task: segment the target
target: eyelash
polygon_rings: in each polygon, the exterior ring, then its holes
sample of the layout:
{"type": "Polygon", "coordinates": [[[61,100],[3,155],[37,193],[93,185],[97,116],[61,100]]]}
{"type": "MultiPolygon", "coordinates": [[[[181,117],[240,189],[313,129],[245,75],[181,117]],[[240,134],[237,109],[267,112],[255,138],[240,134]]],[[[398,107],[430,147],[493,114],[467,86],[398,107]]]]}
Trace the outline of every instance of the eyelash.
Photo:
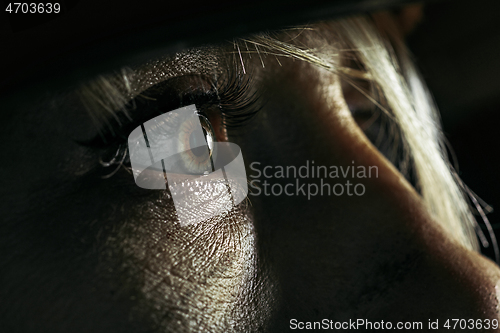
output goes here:
{"type": "MultiPolygon", "coordinates": [[[[207,110],[217,106],[221,116],[221,125],[225,128],[238,128],[244,126],[263,106],[263,102],[260,95],[256,92],[250,93],[250,90],[254,81],[254,77],[251,74],[241,75],[230,74],[229,70],[227,74],[223,78],[210,83],[212,89],[201,92],[192,90],[187,92],[181,92],[183,95],[177,108],[188,105],[195,104],[198,110],[202,110],[200,113],[206,116],[203,110],[207,110]]],[[[114,151],[113,157],[107,162],[103,161],[102,156],[98,159],[101,166],[106,169],[114,167],[112,171],[100,178],[106,179],[112,177],[122,166],[131,173],[131,171],[126,139],[128,136],[128,129],[139,126],[148,119],[135,120],[128,116],[122,122],[118,121],[114,121],[108,124],[108,126],[98,137],[84,145],[104,148],[109,154],[110,146],[119,145],[114,151]]],[[[136,99],[146,96],[147,99],[155,99],[167,90],[159,87],[154,87],[149,89],[154,92],[151,96],[142,94],[130,101],[129,104],[135,106],[136,99]]],[[[182,76],[178,79],[182,80],[182,76]]]]}
{"type": "Polygon", "coordinates": [[[219,107],[223,116],[223,124],[226,128],[231,127],[240,127],[248,121],[262,108],[264,104],[260,95],[255,92],[249,95],[248,94],[255,78],[250,74],[245,76],[241,75],[229,75],[227,80],[223,82],[220,89],[218,89],[218,99],[219,107]]]}

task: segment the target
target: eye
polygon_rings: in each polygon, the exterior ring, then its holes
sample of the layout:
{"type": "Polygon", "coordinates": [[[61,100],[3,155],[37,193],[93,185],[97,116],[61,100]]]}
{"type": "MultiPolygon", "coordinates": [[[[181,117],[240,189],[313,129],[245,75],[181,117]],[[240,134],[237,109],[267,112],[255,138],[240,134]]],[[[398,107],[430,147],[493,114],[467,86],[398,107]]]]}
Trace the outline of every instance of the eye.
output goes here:
{"type": "Polygon", "coordinates": [[[160,180],[163,174],[175,174],[196,175],[211,174],[214,170],[214,161],[216,153],[216,136],[208,117],[193,104],[188,106],[179,108],[160,115],[143,123],[135,128],[130,134],[127,141],[132,171],[135,178],[144,181],[160,180]]]}
{"type": "Polygon", "coordinates": [[[205,170],[213,170],[213,160],[216,159],[216,144],[215,146],[216,136],[210,121],[203,115],[199,114],[186,120],[181,124],[179,134],[179,151],[182,152],[180,157],[188,174],[209,173],[205,170]],[[198,131],[198,122],[201,126],[202,132],[198,131]]]}
{"type": "MultiPolygon", "coordinates": [[[[106,168],[102,178],[108,178],[115,174],[122,165],[131,170],[131,155],[148,147],[135,147],[138,143],[133,145],[137,151],[129,145],[127,150],[127,138],[139,127],[137,138],[143,135],[140,128],[159,116],[168,114],[187,105],[194,105],[197,111],[188,118],[182,117],[167,117],[160,121],[154,121],[150,128],[161,139],[148,141],[153,149],[167,149],[166,136],[176,142],[175,147],[169,146],[175,156],[170,166],[165,165],[165,170],[175,173],[202,174],[213,171],[213,162],[217,155],[217,142],[227,141],[227,128],[235,130],[253,117],[263,106],[258,94],[251,90],[252,75],[235,75],[229,72],[216,80],[198,75],[187,75],[167,80],[154,86],[143,92],[111,116],[99,126],[99,133],[93,139],[79,142],[88,147],[101,149],[100,164],[106,168]]],[[[146,150],[145,155],[139,158],[143,161],[150,160],[146,150]]]]}

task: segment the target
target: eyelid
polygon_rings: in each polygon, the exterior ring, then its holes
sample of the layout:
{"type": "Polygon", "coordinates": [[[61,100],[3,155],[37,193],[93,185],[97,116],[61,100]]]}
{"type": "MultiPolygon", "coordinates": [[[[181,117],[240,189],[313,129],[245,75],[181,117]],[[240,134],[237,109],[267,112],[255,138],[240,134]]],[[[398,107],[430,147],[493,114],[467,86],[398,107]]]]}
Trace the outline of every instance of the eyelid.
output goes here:
{"type": "Polygon", "coordinates": [[[235,75],[229,71],[226,75],[220,76],[216,81],[205,75],[191,74],[169,79],[154,86],[140,94],[127,103],[125,107],[114,113],[114,117],[105,121],[98,135],[86,142],[79,142],[84,145],[99,148],[104,148],[116,142],[124,142],[132,130],[141,124],[158,115],[194,103],[201,111],[206,110],[206,114],[211,121],[218,134],[218,139],[225,138],[225,126],[238,126],[248,120],[260,110],[262,106],[259,102],[260,95],[254,93],[249,96],[249,88],[253,81],[250,73],[244,76],[235,75]],[[216,117],[220,117],[219,124],[216,117]]]}
{"type": "Polygon", "coordinates": [[[189,105],[191,100],[198,101],[207,100],[206,91],[210,84],[207,77],[194,74],[179,77],[175,77],[157,84],[128,101],[121,109],[109,113],[108,117],[99,124],[98,132],[92,139],[78,143],[87,146],[97,148],[106,148],[114,143],[125,142],[128,135],[134,129],[141,124],[161,114],[177,109],[185,104],[189,105]],[[198,91],[193,90],[196,87],[198,91]]]}

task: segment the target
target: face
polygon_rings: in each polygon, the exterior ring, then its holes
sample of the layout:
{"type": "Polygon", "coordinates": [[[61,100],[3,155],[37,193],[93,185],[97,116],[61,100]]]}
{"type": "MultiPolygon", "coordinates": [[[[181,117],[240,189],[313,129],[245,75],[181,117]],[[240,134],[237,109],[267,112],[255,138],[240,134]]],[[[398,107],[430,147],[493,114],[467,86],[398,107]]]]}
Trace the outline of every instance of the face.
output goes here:
{"type": "MultiPolygon", "coordinates": [[[[442,330],[447,319],[498,320],[498,286],[500,271],[493,263],[458,243],[432,218],[416,190],[368,139],[351,111],[367,105],[363,97],[349,88],[336,73],[308,62],[258,49],[258,44],[241,41],[235,44],[194,49],[130,68],[113,83],[126,102],[127,116],[123,110],[108,110],[94,100],[105,92],[91,84],[55,94],[46,100],[20,102],[1,135],[2,150],[11,158],[3,164],[1,242],[5,249],[0,256],[3,274],[1,312],[8,331],[93,332],[283,331],[317,321],[328,324],[361,319],[373,322],[421,323],[424,330],[437,319],[442,330]],[[150,190],[137,187],[127,166],[126,139],[131,130],[157,115],[194,103],[210,124],[207,130],[218,142],[230,141],[241,147],[249,183],[248,199],[226,212],[187,226],[179,223],[171,193],[167,190],[150,190]]],[[[277,40],[298,43],[331,55],[334,64],[347,64],[347,58],[338,49],[339,37],[330,24],[317,24],[310,30],[288,31],[277,34],[277,40]]],[[[194,214],[208,208],[199,204],[193,208],[194,214]]]]}

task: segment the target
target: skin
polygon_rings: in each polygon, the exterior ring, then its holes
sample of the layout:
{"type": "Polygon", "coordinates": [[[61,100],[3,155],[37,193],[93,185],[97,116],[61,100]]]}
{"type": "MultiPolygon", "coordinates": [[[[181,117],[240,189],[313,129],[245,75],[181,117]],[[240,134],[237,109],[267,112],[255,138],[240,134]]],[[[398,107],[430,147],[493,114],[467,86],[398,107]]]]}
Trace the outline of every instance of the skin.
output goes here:
{"type": "MultiPolygon", "coordinates": [[[[98,161],[112,155],[113,149],[96,149],[76,142],[97,135],[97,130],[75,93],[65,92],[55,99],[20,103],[1,135],[2,152],[11,159],[2,164],[1,204],[0,263],[2,278],[0,290],[0,319],[9,332],[150,332],[215,331],[288,331],[292,318],[302,321],[365,319],[372,321],[421,321],[426,329],[428,320],[465,319],[499,319],[498,289],[500,270],[491,261],[455,242],[430,216],[417,193],[398,171],[369,141],[354,119],[348,105],[354,105],[361,96],[345,94],[339,76],[308,63],[284,58],[267,60],[263,68],[257,55],[246,59],[246,70],[253,73],[252,90],[258,91],[266,102],[254,119],[242,128],[221,129],[219,115],[210,116],[218,136],[240,145],[249,172],[251,162],[260,162],[262,166],[303,166],[308,161],[327,166],[377,166],[379,177],[347,180],[362,183],[367,191],[361,196],[315,196],[309,200],[303,196],[249,196],[251,205],[246,202],[224,215],[199,224],[183,227],[176,223],[174,206],[168,192],[145,190],[135,186],[132,176],[123,169],[108,179],[102,179],[103,170],[98,161]]],[[[199,73],[214,63],[225,64],[219,51],[200,51],[185,52],[176,63],[170,59],[136,68],[135,93],[140,92],[161,81],[191,73],[199,73]]],[[[310,47],[325,47],[324,41],[305,31],[302,37],[310,47]]],[[[286,185],[291,179],[272,178],[271,182],[286,185]]],[[[346,179],[325,179],[331,186],[346,179]]],[[[331,33],[323,26],[315,26],[325,34],[331,33]]],[[[318,183],[318,179],[307,179],[311,183],[318,183]]]]}

